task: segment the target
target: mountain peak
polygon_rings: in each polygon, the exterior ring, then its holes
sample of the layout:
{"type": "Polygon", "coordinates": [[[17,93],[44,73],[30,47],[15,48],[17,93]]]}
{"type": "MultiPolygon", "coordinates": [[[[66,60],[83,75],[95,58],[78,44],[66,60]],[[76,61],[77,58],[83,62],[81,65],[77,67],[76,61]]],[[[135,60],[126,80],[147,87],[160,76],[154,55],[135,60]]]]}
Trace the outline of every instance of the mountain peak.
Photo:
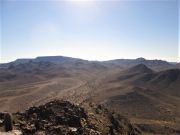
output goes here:
{"type": "Polygon", "coordinates": [[[129,71],[134,72],[148,73],[152,73],[154,71],[146,66],[147,65],[141,64],[137,64],[139,65],[134,66],[129,69],[129,71]]]}
{"type": "Polygon", "coordinates": [[[135,60],[139,61],[145,61],[146,59],[142,57],[140,57],[135,60]]]}

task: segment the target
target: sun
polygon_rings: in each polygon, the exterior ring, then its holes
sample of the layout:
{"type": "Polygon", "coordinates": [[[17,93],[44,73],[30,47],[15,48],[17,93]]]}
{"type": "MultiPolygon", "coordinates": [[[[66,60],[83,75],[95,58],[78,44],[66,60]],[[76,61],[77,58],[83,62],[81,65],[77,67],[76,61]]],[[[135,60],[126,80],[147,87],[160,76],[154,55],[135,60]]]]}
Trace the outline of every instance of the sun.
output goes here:
{"type": "Polygon", "coordinates": [[[69,3],[74,4],[78,6],[83,7],[92,6],[94,4],[95,0],[67,0],[69,3]]]}
{"type": "Polygon", "coordinates": [[[67,1],[79,2],[91,2],[96,0],[69,0],[67,1]]]}

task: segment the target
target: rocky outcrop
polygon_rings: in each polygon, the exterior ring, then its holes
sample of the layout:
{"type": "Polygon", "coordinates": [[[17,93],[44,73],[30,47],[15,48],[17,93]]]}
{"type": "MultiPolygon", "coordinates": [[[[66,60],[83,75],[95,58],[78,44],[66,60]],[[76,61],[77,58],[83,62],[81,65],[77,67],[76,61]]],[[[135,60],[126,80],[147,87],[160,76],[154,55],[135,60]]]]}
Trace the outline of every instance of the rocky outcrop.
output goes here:
{"type": "Polygon", "coordinates": [[[90,104],[86,105],[86,109],[83,108],[72,104],[66,101],[55,100],[48,103],[44,105],[37,107],[32,107],[27,110],[23,113],[17,113],[13,114],[14,122],[13,120],[14,126],[15,128],[21,131],[25,135],[35,135],[33,134],[40,135],[127,135],[137,135],[141,134],[141,132],[138,128],[133,125],[125,118],[118,114],[112,113],[110,112],[102,106],[101,105],[97,106],[98,105],[90,104]]]}

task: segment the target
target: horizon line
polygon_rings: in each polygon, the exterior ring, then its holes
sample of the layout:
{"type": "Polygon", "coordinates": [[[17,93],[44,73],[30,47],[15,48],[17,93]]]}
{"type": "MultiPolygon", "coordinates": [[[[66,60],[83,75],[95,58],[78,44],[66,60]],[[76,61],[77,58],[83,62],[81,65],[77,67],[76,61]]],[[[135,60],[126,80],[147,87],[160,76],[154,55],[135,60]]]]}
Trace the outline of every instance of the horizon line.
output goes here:
{"type": "Polygon", "coordinates": [[[97,60],[93,59],[95,60],[91,59],[92,60],[83,58],[69,56],[59,55],[41,55],[43,56],[28,57],[16,58],[15,60],[11,60],[6,62],[1,62],[0,60],[0,64],[5,64],[17,61],[18,60],[22,60],[24,59],[29,60],[27,59],[31,60],[36,59],[40,57],[64,57],[78,59],[89,61],[97,61],[102,62],[116,60],[133,60],[143,58],[141,59],[150,60],[158,60],[165,61],[171,63],[180,63],[180,60],[174,61],[169,61],[164,59],[152,58],[153,59],[143,57],[141,56],[142,57],[130,58],[116,58],[104,60],[99,60],[95,59],[97,60]]]}

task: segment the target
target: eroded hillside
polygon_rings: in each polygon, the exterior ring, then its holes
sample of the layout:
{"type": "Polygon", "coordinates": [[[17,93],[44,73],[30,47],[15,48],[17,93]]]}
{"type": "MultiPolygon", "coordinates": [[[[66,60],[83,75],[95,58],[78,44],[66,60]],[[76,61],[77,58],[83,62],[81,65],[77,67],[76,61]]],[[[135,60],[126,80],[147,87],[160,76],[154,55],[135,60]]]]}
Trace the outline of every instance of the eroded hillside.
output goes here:
{"type": "Polygon", "coordinates": [[[141,129],[149,134],[174,134],[179,133],[180,127],[180,90],[179,92],[180,84],[180,72],[176,65],[164,61],[156,60],[146,60],[141,58],[133,60],[115,60],[103,62],[95,61],[89,61],[65,57],[37,57],[39,58],[28,60],[18,60],[14,62],[6,64],[0,66],[0,111],[7,111],[12,112],[23,111],[32,106],[38,106],[53,100],[63,99],[82,106],[85,107],[87,103],[94,102],[106,106],[109,110],[117,112],[130,119],[134,124],[139,126],[141,129]]]}

